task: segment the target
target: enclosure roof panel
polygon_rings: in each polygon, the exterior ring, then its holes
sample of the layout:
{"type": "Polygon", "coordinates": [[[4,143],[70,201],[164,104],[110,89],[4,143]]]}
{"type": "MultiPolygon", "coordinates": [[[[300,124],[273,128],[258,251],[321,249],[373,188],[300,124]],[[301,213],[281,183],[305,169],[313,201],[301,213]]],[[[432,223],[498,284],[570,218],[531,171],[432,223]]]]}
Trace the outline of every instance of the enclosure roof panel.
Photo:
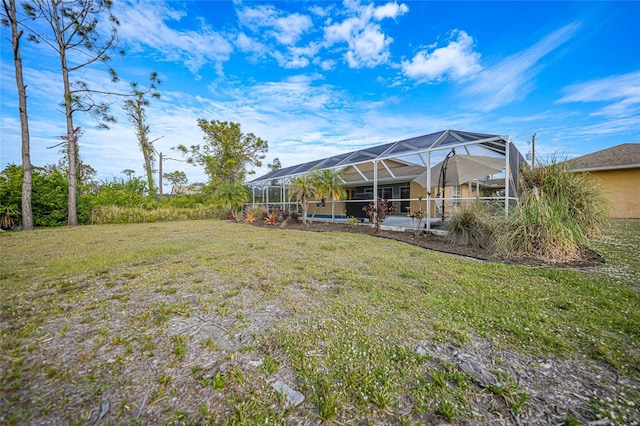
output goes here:
{"type": "Polygon", "coordinates": [[[450,149],[463,145],[476,144],[492,152],[505,155],[507,141],[503,136],[489,134],[452,130],[444,130],[395,142],[378,145],[321,159],[276,170],[254,179],[249,183],[256,183],[269,181],[275,179],[299,176],[308,173],[314,169],[339,168],[375,161],[425,153],[430,151],[450,149]]]}

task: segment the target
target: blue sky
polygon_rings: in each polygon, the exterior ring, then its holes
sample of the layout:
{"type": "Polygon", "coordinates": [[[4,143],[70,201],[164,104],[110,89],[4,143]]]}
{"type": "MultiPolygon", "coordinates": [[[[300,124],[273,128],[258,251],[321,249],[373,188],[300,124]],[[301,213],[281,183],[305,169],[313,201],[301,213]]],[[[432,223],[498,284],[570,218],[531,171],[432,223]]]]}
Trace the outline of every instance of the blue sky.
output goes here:
{"type": "MultiPolygon", "coordinates": [[[[167,158],[182,158],[172,147],[202,143],[202,133],[196,123],[197,118],[238,122],[245,133],[251,132],[269,142],[265,165],[277,157],[285,167],[323,157],[450,128],[510,136],[523,153],[529,152],[528,140],[537,132],[536,155],[573,157],[628,142],[640,142],[640,2],[460,1],[437,2],[295,1],[116,1],[113,12],[120,18],[119,38],[127,56],[115,56],[111,64],[118,72],[122,82],[113,85],[103,66],[85,70],[78,76],[95,89],[125,91],[132,80],[144,85],[151,71],[159,72],[161,99],[152,101],[147,112],[152,138],[160,138],[155,145],[167,158]]],[[[29,103],[32,162],[36,165],[56,163],[61,154],[51,147],[65,131],[64,115],[61,111],[62,89],[57,59],[47,47],[24,42],[23,55],[29,103]]],[[[120,99],[113,98],[112,112],[119,120],[108,130],[98,130],[90,117],[77,115],[75,121],[85,132],[79,142],[83,160],[97,170],[100,180],[123,175],[124,168],[143,174],[143,161],[133,128],[123,114],[120,99]]],[[[1,78],[1,165],[21,162],[17,100],[8,30],[2,29],[1,78]]],[[[164,171],[185,170],[191,183],[206,180],[201,169],[170,159],[164,163],[164,171]]],[[[256,170],[256,177],[265,172],[265,167],[256,170]]]]}

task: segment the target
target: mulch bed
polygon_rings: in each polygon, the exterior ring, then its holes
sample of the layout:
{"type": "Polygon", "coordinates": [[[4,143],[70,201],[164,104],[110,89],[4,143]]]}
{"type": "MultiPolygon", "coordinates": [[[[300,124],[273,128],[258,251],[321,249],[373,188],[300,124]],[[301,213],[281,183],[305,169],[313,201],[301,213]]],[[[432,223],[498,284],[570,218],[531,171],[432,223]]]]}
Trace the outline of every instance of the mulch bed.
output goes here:
{"type": "MultiPolygon", "coordinates": [[[[455,244],[448,241],[442,236],[431,232],[418,235],[411,231],[395,231],[382,229],[376,233],[374,228],[367,224],[352,225],[341,223],[322,222],[318,221],[310,223],[308,227],[301,223],[288,223],[274,227],[280,229],[300,230],[314,232],[345,232],[363,234],[400,241],[427,249],[449,254],[487,261],[542,267],[547,266],[559,268],[576,268],[580,269],[597,267],[606,263],[603,257],[591,250],[585,250],[580,260],[569,262],[552,262],[548,260],[521,256],[510,258],[503,257],[482,249],[464,245],[455,244]]],[[[270,227],[264,223],[255,222],[254,226],[270,227]]]]}

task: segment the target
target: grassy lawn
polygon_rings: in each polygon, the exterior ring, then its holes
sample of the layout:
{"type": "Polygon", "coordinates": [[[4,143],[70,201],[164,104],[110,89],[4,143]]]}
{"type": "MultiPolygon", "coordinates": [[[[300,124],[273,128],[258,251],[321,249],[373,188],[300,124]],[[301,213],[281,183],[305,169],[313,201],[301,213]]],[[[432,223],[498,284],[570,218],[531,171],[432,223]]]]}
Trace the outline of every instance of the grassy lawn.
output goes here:
{"type": "Polygon", "coordinates": [[[557,422],[567,424],[605,417],[620,425],[637,420],[640,377],[640,221],[613,222],[595,248],[608,261],[603,268],[583,271],[516,266],[463,259],[388,240],[358,234],[300,232],[205,220],[147,224],[87,226],[0,234],[0,373],[0,424],[40,423],[177,424],[271,424],[326,421],[384,424],[420,424],[465,419],[485,424],[497,419],[536,425],[536,413],[544,412],[544,368],[561,364],[602,378],[609,400],[597,392],[581,395],[582,407],[570,406],[557,422]],[[482,383],[454,362],[463,356],[477,356],[497,380],[492,384],[482,383]],[[306,396],[299,406],[292,405],[269,385],[278,379],[306,396]],[[615,376],[610,385],[603,373],[615,376]]]}

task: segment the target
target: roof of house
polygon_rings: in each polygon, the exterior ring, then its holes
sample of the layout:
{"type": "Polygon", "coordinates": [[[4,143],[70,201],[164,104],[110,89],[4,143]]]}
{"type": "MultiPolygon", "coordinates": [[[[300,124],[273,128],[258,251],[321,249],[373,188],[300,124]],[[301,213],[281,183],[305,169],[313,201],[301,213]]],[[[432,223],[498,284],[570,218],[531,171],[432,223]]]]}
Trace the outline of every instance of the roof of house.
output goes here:
{"type": "Polygon", "coordinates": [[[566,162],[569,167],[575,171],[611,170],[616,169],[636,168],[640,167],[640,143],[626,143],[572,159],[566,162]]]}

